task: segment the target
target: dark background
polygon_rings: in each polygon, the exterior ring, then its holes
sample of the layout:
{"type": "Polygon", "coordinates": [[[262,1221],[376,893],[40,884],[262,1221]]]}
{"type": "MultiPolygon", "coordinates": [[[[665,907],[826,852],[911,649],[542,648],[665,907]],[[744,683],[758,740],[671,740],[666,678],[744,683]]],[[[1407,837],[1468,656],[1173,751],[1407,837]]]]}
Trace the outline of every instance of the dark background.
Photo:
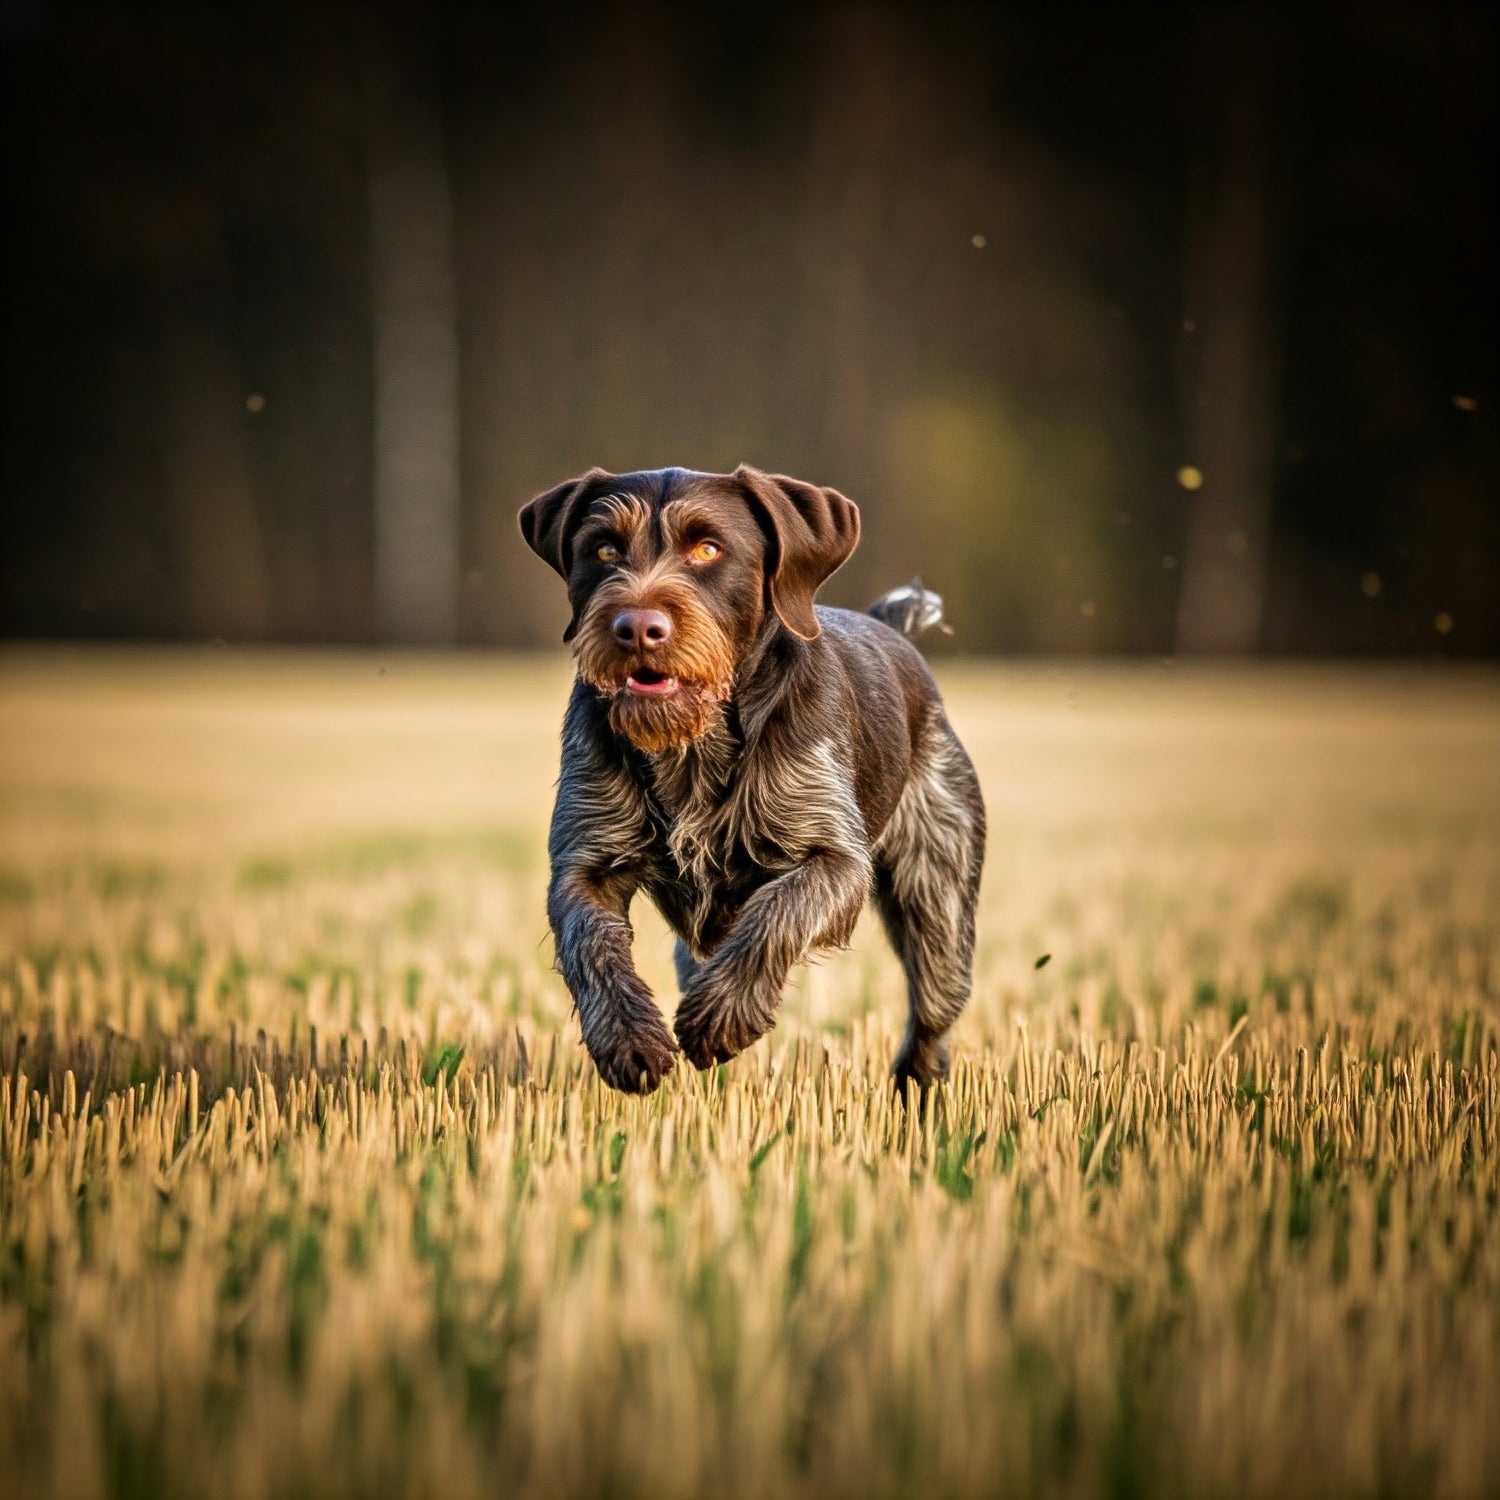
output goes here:
{"type": "Polygon", "coordinates": [[[4,392],[0,626],[9,636],[555,644],[565,615],[558,581],[520,545],[513,514],[531,493],[587,466],[728,468],[743,460],[838,486],[863,506],[865,543],[824,597],[856,604],[917,572],[947,596],[962,648],[1013,651],[1493,654],[1500,648],[1500,536],[1495,409],[1495,29],[1484,8],[1446,5],[1146,6],[551,5],[522,8],[87,6],[4,4],[4,392]]]}

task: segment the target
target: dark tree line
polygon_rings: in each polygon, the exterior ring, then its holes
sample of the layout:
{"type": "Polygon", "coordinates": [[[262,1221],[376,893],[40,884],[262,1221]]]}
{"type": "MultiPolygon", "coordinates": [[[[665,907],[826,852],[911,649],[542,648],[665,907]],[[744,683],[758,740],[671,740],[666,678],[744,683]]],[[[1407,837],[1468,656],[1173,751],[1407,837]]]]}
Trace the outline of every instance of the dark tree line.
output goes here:
{"type": "Polygon", "coordinates": [[[866,541],[829,596],[855,602],[917,572],[947,595],[965,647],[1002,650],[1490,652],[1500,646],[1500,506],[1496,505],[1493,26],[1483,9],[1458,6],[1205,7],[857,5],[155,8],[11,3],[4,12],[4,418],[0,622],[10,635],[527,643],[554,641],[561,622],[551,583],[515,536],[514,509],[536,489],[589,465],[730,467],[743,459],[839,485],[864,506],[866,541]]]}

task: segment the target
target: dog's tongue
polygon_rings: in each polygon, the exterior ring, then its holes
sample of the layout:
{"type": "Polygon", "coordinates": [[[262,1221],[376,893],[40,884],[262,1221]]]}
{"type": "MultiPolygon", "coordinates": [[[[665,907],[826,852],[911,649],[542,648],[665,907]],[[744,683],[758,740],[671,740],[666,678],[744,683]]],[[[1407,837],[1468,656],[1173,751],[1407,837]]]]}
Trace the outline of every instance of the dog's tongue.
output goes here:
{"type": "Polygon", "coordinates": [[[676,679],[645,667],[636,669],[627,679],[626,686],[628,691],[635,693],[660,696],[677,691],[678,683],[676,679]]]}

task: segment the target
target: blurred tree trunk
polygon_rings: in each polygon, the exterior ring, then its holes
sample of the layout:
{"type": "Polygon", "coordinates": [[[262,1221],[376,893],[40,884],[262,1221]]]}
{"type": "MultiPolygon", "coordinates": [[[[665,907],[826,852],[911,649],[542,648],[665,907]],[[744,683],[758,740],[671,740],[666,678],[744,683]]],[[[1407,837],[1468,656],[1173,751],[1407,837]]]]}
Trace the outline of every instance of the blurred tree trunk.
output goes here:
{"type": "Polygon", "coordinates": [[[223,318],[169,316],[166,324],[170,437],[164,448],[166,481],[176,522],[186,627],[194,635],[263,640],[271,634],[272,618],[264,539],[250,475],[245,442],[246,391],[234,356],[204,328],[223,327],[223,318]]]}
{"type": "Polygon", "coordinates": [[[1189,511],[1176,630],[1176,649],[1183,653],[1249,653],[1260,645],[1274,448],[1273,217],[1270,189],[1270,50],[1265,13],[1249,7],[1205,14],[1199,20],[1194,57],[1197,97],[1193,126],[1196,153],[1190,190],[1185,296],[1185,350],[1182,392],[1187,463],[1203,475],[1189,511]]]}
{"type": "Polygon", "coordinates": [[[808,221],[814,228],[810,238],[811,328],[822,337],[814,368],[820,371],[810,411],[817,423],[813,445],[829,472],[841,475],[846,486],[854,485],[851,466],[868,459],[874,361],[870,351],[871,320],[879,314],[871,286],[871,262],[879,255],[887,196],[893,189],[890,150],[891,120],[896,115],[903,60],[896,16],[880,9],[838,9],[831,11],[830,72],[838,74],[840,86],[821,94],[808,156],[808,221]]]}
{"type": "Polygon", "coordinates": [[[436,75],[435,44],[420,11],[384,7],[367,12],[367,125],[374,358],[375,617],[377,635],[388,640],[432,644],[452,642],[456,629],[460,515],[457,338],[448,177],[436,75]]]}

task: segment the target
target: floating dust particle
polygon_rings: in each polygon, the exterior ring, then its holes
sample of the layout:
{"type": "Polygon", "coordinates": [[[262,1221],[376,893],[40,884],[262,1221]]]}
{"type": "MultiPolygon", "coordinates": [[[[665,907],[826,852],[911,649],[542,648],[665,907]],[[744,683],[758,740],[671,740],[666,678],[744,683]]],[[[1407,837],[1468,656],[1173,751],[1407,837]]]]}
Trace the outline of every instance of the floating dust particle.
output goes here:
{"type": "Polygon", "coordinates": [[[1439,634],[1446,635],[1450,634],[1454,628],[1454,618],[1446,611],[1437,614],[1434,620],[1434,627],[1439,634]]]}
{"type": "Polygon", "coordinates": [[[1202,487],[1204,477],[1200,469],[1191,465],[1184,465],[1177,470],[1176,478],[1178,483],[1181,487],[1190,491],[1195,491],[1202,487]]]}
{"type": "Polygon", "coordinates": [[[1178,561],[1175,555],[1171,554],[1165,554],[1162,558],[1161,565],[1164,570],[1170,571],[1175,569],[1178,561]]]}
{"type": "Polygon", "coordinates": [[[1382,592],[1382,580],[1379,574],[1371,570],[1362,575],[1360,586],[1362,592],[1366,597],[1374,599],[1382,592]]]}
{"type": "Polygon", "coordinates": [[[1478,410],[1478,400],[1472,396],[1455,394],[1452,398],[1453,404],[1457,409],[1466,413],[1472,413],[1478,410]]]}
{"type": "Polygon", "coordinates": [[[981,234],[974,234],[971,238],[971,244],[976,249],[982,249],[986,247],[987,243],[987,239],[985,235],[981,234]]]}
{"type": "Polygon", "coordinates": [[[246,408],[251,414],[258,414],[264,410],[266,405],[266,397],[260,393],[253,393],[248,395],[245,402],[246,408]]]}
{"type": "Polygon", "coordinates": [[[1079,608],[1082,616],[1090,619],[1094,618],[1097,612],[1097,605],[1095,601],[1091,600],[1086,600],[1081,602],[1079,608]]]}

